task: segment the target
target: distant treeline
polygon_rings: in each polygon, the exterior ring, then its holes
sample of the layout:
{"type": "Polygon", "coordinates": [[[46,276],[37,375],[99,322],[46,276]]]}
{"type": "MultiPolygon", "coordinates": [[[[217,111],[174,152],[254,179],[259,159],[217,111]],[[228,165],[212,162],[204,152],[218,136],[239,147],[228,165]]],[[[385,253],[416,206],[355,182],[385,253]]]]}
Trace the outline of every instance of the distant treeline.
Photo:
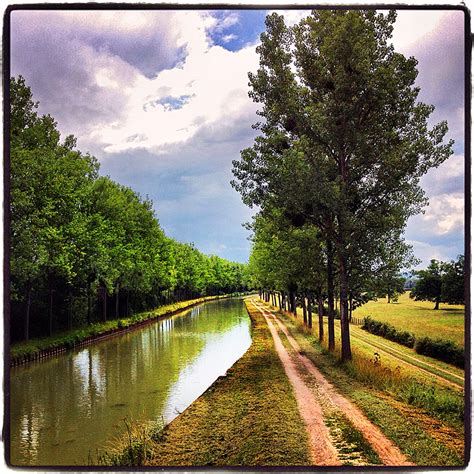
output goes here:
{"type": "Polygon", "coordinates": [[[154,213],[151,200],[143,198],[131,189],[114,182],[109,177],[99,176],[99,164],[94,157],[76,150],[76,139],[70,135],[62,141],[54,118],[49,115],[39,116],[36,111],[38,105],[24,79],[20,76],[10,80],[11,112],[10,121],[10,250],[11,332],[13,340],[28,339],[100,320],[122,316],[161,305],[186,299],[248,290],[247,266],[203,254],[191,244],[183,244],[165,236],[154,213]]]}

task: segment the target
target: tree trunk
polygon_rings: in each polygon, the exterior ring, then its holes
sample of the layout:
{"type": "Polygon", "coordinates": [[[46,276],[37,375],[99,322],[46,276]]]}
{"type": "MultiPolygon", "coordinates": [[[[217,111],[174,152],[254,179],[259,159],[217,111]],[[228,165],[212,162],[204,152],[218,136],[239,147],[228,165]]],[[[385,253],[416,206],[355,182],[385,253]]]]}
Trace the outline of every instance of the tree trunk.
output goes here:
{"type": "Polygon", "coordinates": [[[281,312],[282,309],[282,299],[281,294],[282,293],[278,292],[278,305],[281,312]]]}
{"type": "Polygon", "coordinates": [[[346,257],[341,253],[339,256],[339,269],[340,291],[340,305],[341,327],[341,356],[343,361],[349,360],[352,358],[350,342],[349,320],[348,309],[348,288],[347,265],[346,257]]]}
{"type": "Polygon", "coordinates": [[[335,347],[334,319],[334,261],[333,246],[332,242],[328,239],[326,243],[327,245],[327,272],[328,302],[328,351],[334,351],[335,347]]]}
{"type": "Polygon", "coordinates": [[[311,328],[312,328],[312,309],[311,294],[308,294],[307,308],[308,322],[308,327],[311,328]]]}
{"type": "Polygon", "coordinates": [[[303,319],[304,325],[308,326],[307,325],[307,310],[306,305],[305,296],[303,293],[301,300],[302,301],[303,319]]]}
{"type": "Polygon", "coordinates": [[[130,315],[129,298],[129,289],[127,289],[126,294],[126,316],[129,317],[130,315]]]}
{"type": "Polygon", "coordinates": [[[72,289],[73,288],[69,287],[68,294],[68,329],[71,330],[72,328],[72,289]]]}
{"type": "Polygon", "coordinates": [[[116,284],[115,301],[115,318],[118,319],[119,317],[119,295],[120,287],[119,283],[116,284]]]}
{"type": "Polygon", "coordinates": [[[104,284],[102,288],[103,304],[103,321],[106,322],[107,320],[107,290],[105,284],[104,284]]]}
{"type": "Polygon", "coordinates": [[[87,283],[87,322],[89,326],[91,323],[91,283],[89,280],[87,283]]]}
{"type": "Polygon", "coordinates": [[[318,296],[318,313],[319,333],[319,340],[321,343],[324,339],[324,327],[323,314],[324,310],[322,294],[320,293],[318,296]]]}
{"type": "Polygon", "coordinates": [[[49,296],[48,301],[49,299],[48,311],[49,331],[49,336],[52,336],[53,330],[53,294],[52,281],[51,277],[49,277],[48,288],[48,292],[49,296]]]}
{"type": "Polygon", "coordinates": [[[32,283],[28,281],[27,285],[26,298],[25,320],[25,330],[24,334],[26,342],[27,341],[29,341],[30,318],[31,299],[32,289],[32,283]]]}
{"type": "Polygon", "coordinates": [[[434,311],[435,310],[439,310],[440,299],[438,298],[436,298],[435,303],[434,311]]]}
{"type": "Polygon", "coordinates": [[[387,293],[387,302],[389,305],[390,301],[390,293],[387,293]]]}
{"type": "Polygon", "coordinates": [[[349,303],[349,322],[353,321],[352,320],[353,302],[352,292],[350,292],[349,303]]]}
{"type": "Polygon", "coordinates": [[[296,315],[296,302],[295,295],[294,291],[290,291],[290,296],[289,294],[290,300],[290,311],[293,312],[294,315],[296,315]]]}

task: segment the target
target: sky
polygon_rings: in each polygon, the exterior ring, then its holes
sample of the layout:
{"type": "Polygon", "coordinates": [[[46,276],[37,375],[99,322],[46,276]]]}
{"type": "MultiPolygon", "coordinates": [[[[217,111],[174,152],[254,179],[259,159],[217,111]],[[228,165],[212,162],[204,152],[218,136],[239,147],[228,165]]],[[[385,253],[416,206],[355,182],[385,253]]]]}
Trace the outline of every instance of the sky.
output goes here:
{"type": "MultiPolygon", "coordinates": [[[[157,217],[167,235],[183,242],[192,242],[203,252],[236,261],[247,262],[250,249],[249,232],[241,225],[250,220],[253,212],[242,203],[240,196],[230,185],[232,161],[239,158],[241,150],[252,145],[257,132],[250,126],[257,121],[257,107],[248,96],[248,72],[258,69],[257,47],[267,11],[262,10],[238,11],[67,11],[13,11],[11,18],[11,74],[24,76],[40,106],[39,113],[49,113],[55,118],[63,135],[75,134],[80,150],[95,155],[101,163],[101,173],[153,200],[157,217]]],[[[431,258],[451,260],[464,251],[464,13],[460,11],[399,10],[393,37],[395,50],[418,59],[420,100],[436,106],[431,123],[448,120],[450,138],[455,139],[454,154],[450,159],[423,177],[421,183],[430,201],[425,213],[409,219],[405,235],[421,262],[420,267],[426,266],[431,258]]],[[[296,23],[306,12],[300,10],[282,12],[288,24],[296,23]]]]}

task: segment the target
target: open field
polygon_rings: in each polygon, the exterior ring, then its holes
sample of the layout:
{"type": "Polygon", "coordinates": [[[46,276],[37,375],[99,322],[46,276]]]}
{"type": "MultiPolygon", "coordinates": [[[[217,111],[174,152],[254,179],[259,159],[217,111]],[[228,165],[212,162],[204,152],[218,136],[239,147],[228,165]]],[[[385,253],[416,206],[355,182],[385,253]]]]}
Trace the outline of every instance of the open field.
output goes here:
{"type": "MultiPolygon", "coordinates": [[[[351,338],[351,344],[357,355],[363,356],[365,359],[373,361],[376,356],[380,365],[412,378],[422,383],[432,384],[462,391],[464,384],[464,371],[452,365],[415,352],[414,350],[379,336],[371,334],[352,324],[350,328],[351,338]]],[[[340,320],[335,320],[336,349],[339,349],[340,333],[340,320]]],[[[327,344],[327,318],[324,318],[324,330],[327,344]]],[[[313,333],[317,335],[317,320],[313,320],[313,333]]],[[[298,307],[298,315],[300,322],[302,319],[302,310],[298,307]]]]}
{"type": "Polygon", "coordinates": [[[464,346],[464,305],[454,305],[440,304],[440,310],[433,310],[434,303],[425,301],[415,301],[409,298],[409,292],[406,292],[400,296],[398,302],[388,304],[386,299],[380,299],[376,301],[371,301],[356,309],[353,314],[355,318],[363,318],[369,316],[376,320],[389,323],[398,328],[413,333],[416,337],[427,336],[434,339],[441,338],[453,341],[460,346],[464,346]]]}

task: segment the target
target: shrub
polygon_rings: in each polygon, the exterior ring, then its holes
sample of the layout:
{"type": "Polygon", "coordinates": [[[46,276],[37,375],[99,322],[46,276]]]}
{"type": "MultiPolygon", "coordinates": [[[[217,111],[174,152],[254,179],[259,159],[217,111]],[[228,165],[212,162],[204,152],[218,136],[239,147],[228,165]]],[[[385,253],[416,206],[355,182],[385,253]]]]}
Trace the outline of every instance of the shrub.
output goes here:
{"type": "Polygon", "coordinates": [[[434,340],[428,337],[424,337],[416,340],[415,351],[420,354],[426,355],[451,364],[464,369],[464,349],[458,346],[453,342],[448,340],[438,339],[434,340]]]}
{"type": "Polygon", "coordinates": [[[384,323],[374,320],[368,316],[364,318],[364,322],[361,328],[373,334],[381,336],[385,338],[401,344],[409,348],[413,348],[415,344],[415,337],[413,334],[406,331],[401,331],[397,329],[393,326],[387,323],[384,323]]]}

